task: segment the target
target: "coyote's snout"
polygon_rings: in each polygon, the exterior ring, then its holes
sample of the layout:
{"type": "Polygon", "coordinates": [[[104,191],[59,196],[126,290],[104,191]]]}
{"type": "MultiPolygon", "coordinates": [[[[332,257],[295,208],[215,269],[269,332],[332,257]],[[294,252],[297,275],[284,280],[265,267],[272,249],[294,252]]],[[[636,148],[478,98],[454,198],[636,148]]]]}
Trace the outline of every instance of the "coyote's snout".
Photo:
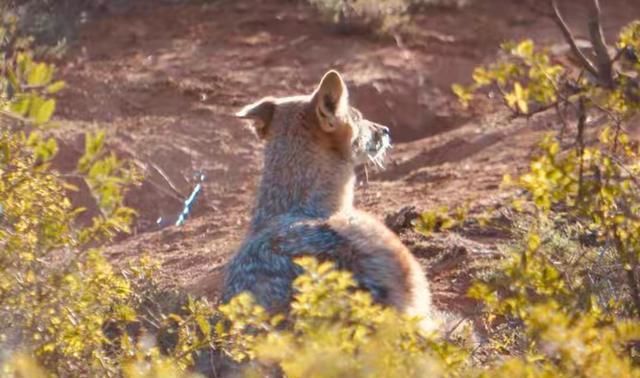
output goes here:
{"type": "Polygon", "coordinates": [[[386,152],[391,146],[391,141],[389,128],[385,126],[369,121],[363,118],[360,112],[353,108],[352,109],[357,121],[353,122],[357,125],[357,136],[354,140],[353,145],[353,149],[356,156],[356,163],[362,163],[371,162],[378,167],[382,169],[386,152]]]}
{"type": "Polygon", "coordinates": [[[390,147],[389,128],[365,119],[359,111],[350,105],[347,87],[339,73],[333,70],[326,73],[314,91],[308,95],[279,98],[268,97],[245,107],[237,113],[238,117],[252,120],[257,134],[266,142],[263,174],[250,229],[239,251],[228,264],[223,297],[223,302],[244,291],[250,291],[261,305],[272,311],[287,311],[291,297],[291,283],[301,270],[293,261],[296,256],[311,255],[322,260],[332,260],[342,269],[350,270],[361,288],[370,292],[377,302],[395,307],[399,310],[426,318],[424,325],[431,326],[431,299],[425,275],[418,262],[393,232],[373,217],[352,207],[356,165],[370,162],[382,168],[385,154],[390,147]]]}

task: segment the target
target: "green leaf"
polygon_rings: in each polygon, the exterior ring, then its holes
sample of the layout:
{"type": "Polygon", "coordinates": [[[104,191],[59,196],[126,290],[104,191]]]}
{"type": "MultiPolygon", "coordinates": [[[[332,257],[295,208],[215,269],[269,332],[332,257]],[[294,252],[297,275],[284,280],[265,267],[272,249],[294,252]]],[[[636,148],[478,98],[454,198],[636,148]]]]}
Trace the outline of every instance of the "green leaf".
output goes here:
{"type": "Polygon", "coordinates": [[[24,117],[28,113],[31,103],[31,97],[29,96],[22,95],[12,102],[9,107],[9,110],[14,113],[24,117]]]}
{"type": "Polygon", "coordinates": [[[18,70],[17,75],[22,76],[32,64],[32,60],[30,56],[24,53],[19,53],[16,58],[16,62],[18,67],[18,70]]]}
{"type": "Polygon", "coordinates": [[[35,114],[34,121],[37,124],[42,124],[49,121],[55,110],[55,99],[48,99],[41,104],[37,110],[35,114]]]}
{"type": "Polygon", "coordinates": [[[533,233],[531,234],[530,234],[527,242],[527,246],[529,251],[533,251],[537,250],[540,246],[541,245],[541,241],[539,235],[533,233]]]}
{"type": "Polygon", "coordinates": [[[532,40],[530,38],[519,43],[514,50],[514,53],[519,56],[525,58],[531,58],[533,54],[534,48],[534,44],[532,40]]]}
{"type": "Polygon", "coordinates": [[[16,76],[14,71],[10,68],[12,67],[7,67],[7,80],[8,78],[10,84],[16,89],[18,89],[20,88],[20,84],[16,76]]]}
{"type": "Polygon", "coordinates": [[[32,120],[34,120],[37,116],[37,114],[40,108],[44,102],[44,99],[36,95],[30,95],[30,104],[28,113],[28,117],[32,120]]]}
{"type": "Polygon", "coordinates": [[[480,86],[485,86],[490,84],[491,82],[491,76],[489,72],[485,69],[482,67],[477,67],[473,72],[472,76],[474,81],[480,86]]]}
{"type": "Polygon", "coordinates": [[[66,85],[64,81],[56,81],[56,82],[50,85],[46,88],[47,93],[52,94],[54,94],[63,89],[65,86],[66,85]]]}
{"type": "Polygon", "coordinates": [[[54,138],[50,138],[47,140],[43,139],[42,134],[36,131],[29,134],[27,141],[27,145],[33,148],[33,153],[35,158],[41,161],[47,161],[54,157],[58,150],[58,146],[56,141],[54,138]]]}
{"type": "Polygon", "coordinates": [[[27,78],[27,83],[31,86],[39,86],[47,84],[47,78],[51,75],[49,66],[45,63],[39,63],[31,69],[27,78]]]}
{"type": "Polygon", "coordinates": [[[473,95],[469,89],[459,84],[453,84],[452,86],[452,90],[454,93],[458,98],[460,102],[464,107],[468,106],[470,101],[473,99],[473,95]]]}
{"type": "Polygon", "coordinates": [[[204,335],[209,335],[211,332],[211,325],[207,319],[203,316],[196,316],[196,318],[195,319],[201,331],[204,335]]]}
{"type": "Polygon", "coordinates": [[[514,85],[514,91],[505,95],[505,99],[507,102],[508,106],[515,110],[519,111],[524,114],[528,114],[528,101],[529,95],[528,90],[523,88],[520,83],[516,82],[514,85]]]}

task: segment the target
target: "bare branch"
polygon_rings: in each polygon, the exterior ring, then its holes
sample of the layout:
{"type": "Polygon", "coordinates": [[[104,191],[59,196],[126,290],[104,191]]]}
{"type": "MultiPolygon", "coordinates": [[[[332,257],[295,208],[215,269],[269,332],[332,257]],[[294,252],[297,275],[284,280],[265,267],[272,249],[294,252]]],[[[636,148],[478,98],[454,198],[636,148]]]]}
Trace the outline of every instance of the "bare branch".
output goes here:
{"type": "Polygon", "coordinates": [[[587,113],[585,105],[585,98],[581,96],[578,103],[578,122],[577,126],[578,132],[576,137],[576,141],[578,149],[580,160],[579,170],[578,189],[578,198],[581,202],[584,198],[584,154],[585,148],[584,135],[584,131],[586,124],[587,117],[587,113]]]}
{"type": "Polygon", "coordinates": [[[611,60],[611,64],[613,67],[613,64],[617,62],[623,55],[625,52],[625,48],[619,48],[613,58],[611,60]]]}
{"type": "Polygon", "coordinates": [[[561,30],[564,36],[566,41],[569,45],[572,51],[576,57],[580,62],[584,68],[597,78],[601,77],[600,76],[598,70],[594,64],[590,61],[578,47],[574,36],[570,29],[566,23],[562,15],[559,10],[558,5],[556,0],[549,0],[554,13],[554,20],[561,30]]]}
{"type": "Polygon", "coordinates": [[[612,60],[609,54],[601,23],[601,12],[599,2],[599,0],[591,0],[589,3],[589,16],[588,25],[591,42],[593,46],[596,57],[596,62],[599,74],[598,77],[603,84],[610,88],[614,87],[612,65],[612,60]]]}

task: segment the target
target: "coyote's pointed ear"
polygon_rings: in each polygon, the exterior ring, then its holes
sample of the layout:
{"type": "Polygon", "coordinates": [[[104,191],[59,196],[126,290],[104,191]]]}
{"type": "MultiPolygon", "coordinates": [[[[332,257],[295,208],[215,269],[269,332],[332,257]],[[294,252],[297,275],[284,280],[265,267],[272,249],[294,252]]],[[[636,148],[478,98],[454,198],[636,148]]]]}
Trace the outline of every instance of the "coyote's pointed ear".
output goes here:
{"type": "Polygon", "coordinates": [[[236,117],[253,121],[253,125],[256,133],[259,137],[264,138],[266,137],[270,125],[275,111],[275,102],[273,98],[265,98],[254,103],[247,105],[235,114],[236,117]]]}
{"type": "Polygon", "coordinates": [[[324,75],[313,96],[313,100],[315,108],[321,127],[328,132],[332,132],[336,130],[338,126],[339,116],[345,114],[348,108],[348,93],[347,88],[340,74],[334,70],[330,70],[324,75]]]}

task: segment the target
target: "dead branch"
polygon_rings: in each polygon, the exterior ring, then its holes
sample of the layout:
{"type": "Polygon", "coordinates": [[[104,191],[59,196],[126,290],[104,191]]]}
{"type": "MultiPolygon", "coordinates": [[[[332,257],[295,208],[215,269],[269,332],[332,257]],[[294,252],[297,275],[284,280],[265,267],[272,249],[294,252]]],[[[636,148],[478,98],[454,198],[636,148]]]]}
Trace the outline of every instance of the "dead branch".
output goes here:
{"type": "Polygon", "coordinates": [[[584,197],[584,154],[585,148],[584,135],[585,125],[586,127],[587,113],[585,103],[585,98],[581,96],[578,103],[578,112],[577,114],[578,118],[576,142],[580,159],[578,185],[578,200],[582,201],[584,197]]]}
{"type": "Polygon", "coordinates": [[[589,60],[579,48],[576,43],[575,37],[567,24],[564,19],[558,7],[557,0],[550,0],[550,4],[553,10],[554,14],[554,20],[562,32],[566,41],[569,45],[572,51],[583,67],[595,77],[598,78],[600,77],[598,70],[594,64],[589,60]]]}
{"type": "Polygon", "coordinates": [[[598,71],[598,77],[602,84],[606,85],[608,88],[612,88],[614,85],[612,66],[612,60],[609,54],[601,23],[601,12],[599,2],[599,0],[591,0],[589,3],[589,15],[588,26],[591,42],[594,49],[598,71]]]}
{"type": "Polygon", "coordinates": [[[553,11],[553,19],[559,27],[572,52],[582,66],[597,79],[600,84],[607,88],[612,88],[615,86],[613,66],[614,61],[609,54],[601,23],[601,10],[599,0],[588,0],[589,7],[588,26],[590,41],[595,53],[595,63],[584,54],[577,45],[575,38],[572,32],[563,17],[558,7],[557,0],[550,0],[550,5],[553,11]]]}

